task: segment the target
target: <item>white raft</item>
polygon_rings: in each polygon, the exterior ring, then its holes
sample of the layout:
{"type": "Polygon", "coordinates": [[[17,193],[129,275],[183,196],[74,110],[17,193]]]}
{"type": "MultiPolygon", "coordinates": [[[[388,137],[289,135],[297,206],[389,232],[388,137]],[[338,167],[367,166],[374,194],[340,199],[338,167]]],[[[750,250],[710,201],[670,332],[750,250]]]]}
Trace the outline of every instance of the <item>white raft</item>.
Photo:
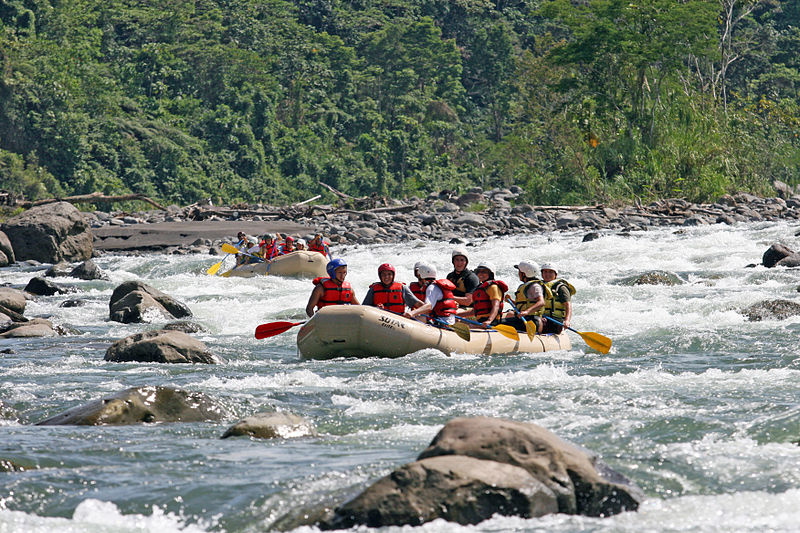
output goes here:
{"type": "Polygon", "coordinates": [[[262,262],[244,264],[234,268],[222,274],[223,277],[253,277],[259,275],[269,275],[290,276],[311,277],[326,276],[327,257],[320,253],[312,251],[303,250],[276,257],[268,263],[262,262]]]}
{"type": "Polygon", "coordinates": [[[520,333],[519,341],[511,340],[500,333],[478,329],[471,330],[470,342],[460,338],[455,332],[441,329],[370,306],[338,305],[326,307],[318,311],[298,332],[297,343],[301,356],[305,359],[330,359],[338,357],[400,357],[422,349],[431,348],[439,350],[446,354],[455,353],[484,354],[507,354],[521,352],[540,352],[571,349],[571,344],[566,332],[559,335],[537,335],[531,341],[525,332],[520,333]]]}

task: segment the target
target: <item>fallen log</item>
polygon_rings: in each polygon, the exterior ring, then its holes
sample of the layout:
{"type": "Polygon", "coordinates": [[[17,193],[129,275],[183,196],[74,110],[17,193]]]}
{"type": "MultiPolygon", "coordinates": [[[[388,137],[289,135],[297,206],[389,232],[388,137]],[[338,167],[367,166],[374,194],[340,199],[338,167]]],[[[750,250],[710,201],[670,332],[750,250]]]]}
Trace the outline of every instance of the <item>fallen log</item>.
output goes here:
{"type": "Polygon", "coordinates": [[[143,201],[161,210],[166,211],[166,208],[144,195],[140,194],[115,195],[111,196],[105,195],[99,192],[94,193],[60,198],[54,198],[39,200],[34,202],[26,201],[19,204],[21,207],[26,208],[64,201],[75,204],[76,203],[111,202],[130,201],[143,201]]]}

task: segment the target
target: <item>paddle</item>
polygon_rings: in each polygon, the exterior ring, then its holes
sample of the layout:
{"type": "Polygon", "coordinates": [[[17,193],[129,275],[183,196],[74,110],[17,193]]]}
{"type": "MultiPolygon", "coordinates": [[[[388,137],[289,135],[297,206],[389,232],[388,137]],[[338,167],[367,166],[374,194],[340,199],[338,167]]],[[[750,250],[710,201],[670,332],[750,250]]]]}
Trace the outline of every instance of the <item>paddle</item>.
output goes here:
{"type": "Polygon", "coordinates": [[[241,250],[229,244],[225,243],[222,246],[222,250],[230,254],[242,254],[250,257],[254,259],[258,262],[264,262],[264,259],[249,253],[241,250]]]}
{"type": "Polygon", "coordinates": [[[587,344],[590,347],[601,353],[606,354],[609,352],[612,345],[612,340],[609,338],[595,332],[581,332],[576,330],[571,327],[566,326],[561,322],[556,319],[549,316],[544,317],[580,335],[587,344]]]}
{"type": "Polygon", "coordinates": [[[536,326],[534,322],[525,318],[525,317],[521,315],[513,300],[511,299],[510,295],[506,295],[506,300],[512,307],[518,318],[520,318],[524,322],[526,329],[527,335],[532,342],[537,332],[536,326]]]}
{"type": "MultiPolygon", "coordinates": [[[[506,337],[519,342],[519,335],[516,329],[510,326],[501,324],[496,326],[492,329],[487,327],[486,331],[496,331],[500,333],[506,337]]],[[[458,320],[485,328],[485,326],[483,323],[467,319],[456,315],[455,317],[457,321],[458,320]]]]}
{"type": "Polygon", "coordinates": [[[275,336],[288,330],[295,326],[304,324],[308,321],[297,322],[280,321],[262,324],[261,324],[256,327],[255,334],[255,339],[262,339],[275,336]]]}
{"type": "MultiPolygon", "coordinates": [[[[212,276],[216,274],[219,270],[224,262],[230,255],[230,253],[227,253],[222,260],[217,263],[213,265],[207,270],[207,274],[212,276]]],[[[242,241],[240,240],[237,246],[241,245],[242,241]]],[[[224,250],[224,246],[228,244],[226,243],[222,246],[224,250]]]]}
{"type": "Polygon", "coordinates": [[[431,320],[437,327],[451,331],[454,331],[459,337],[468,342],[469,342],[471,338],[471,334],[468,326],[464,324],[458,323],[451,325],[448,324],[441,319],[436,317],[432,317],[429,315],[421,315],[431,320]]]}

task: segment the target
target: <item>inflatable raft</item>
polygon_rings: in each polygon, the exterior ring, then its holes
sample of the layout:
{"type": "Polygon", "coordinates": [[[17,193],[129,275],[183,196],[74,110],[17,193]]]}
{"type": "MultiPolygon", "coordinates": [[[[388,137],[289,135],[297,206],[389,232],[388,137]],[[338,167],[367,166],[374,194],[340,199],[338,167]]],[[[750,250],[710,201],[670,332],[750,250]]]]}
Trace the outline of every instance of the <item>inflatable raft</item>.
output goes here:
{"type": "Polygon", "coordinates": [[[571,349],[571,344],[566,332],[559,335],[537,335],[531,341],[525,333],[521,333],[517,342],[496,332],[479,329],[471,330],[470,340],[466,341],[452,331],[441,329],[370,306],[339,305],[326,307],[318,311],[298,332],[297,343],[300,354],[305,359],[329,359],[339,357],[400,357],[425,348],[433,348],[445,353],[496,354],[505,354],[521,352],[540,352],[571,349]]]}
{"type": "Polygon", "coordinates": [[[253,277],[259,275],[269,275],[290,276],[311,277],[326,276],[326,267],[328,260],[323,254],[306,250],[293,252],[275,258],[268,263],[260,262],[240,265],[222,274],[223,277],[253,277]]]}

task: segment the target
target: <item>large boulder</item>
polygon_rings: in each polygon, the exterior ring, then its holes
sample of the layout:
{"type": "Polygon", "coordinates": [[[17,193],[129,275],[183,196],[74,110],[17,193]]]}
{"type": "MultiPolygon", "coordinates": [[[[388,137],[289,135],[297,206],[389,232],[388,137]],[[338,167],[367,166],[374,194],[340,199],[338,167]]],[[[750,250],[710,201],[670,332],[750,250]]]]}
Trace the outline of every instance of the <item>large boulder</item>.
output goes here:
{"type": "Polygon", "coordinates": [[[58,294],[64,294],[78,292],[77,286],[63,286],[55,283],[42,277],[32,277],[29,281],[24,290],[30,294],[41,296],[50,296],[58,294]]]}
{"type": "Polygon", "coordinates": [[[109,304],[111,320],[124,323],[143,322],[153,313],[161,315],[167,318],[182,318],[192,316],[191,312],[187,306],[181,302],[150,286],[139,281],[127,281],[116,287],[111,296],[109,304]]]}
{"type": "Polygon", "coordinates": [[[20,314],[24,313],[27,301],[24,292],[20,290],[7,287],[0,287],[0,308],[4,308],[20,314]]]}
{"type": "Polygon", "coordinates": [[[0,231],[0,267],[7,266],[15,262],[15,255],[10,241],[8,237],[4,232],[0,231]]]}
{"type": "Polygon", "coordinates": [[[262,412],[242,420],[233,425],[222,435],[222,439],[234,436],[247,436],[266,439],[281,438],[293,438],[311,436],[316,436],[317,432],[313,425],[302,417],[291,413],[277,412],[262,412]]]}
{"type": "Polygon", "coordinates": [[[196,422],[221,420],[226,414],[225,409],[203,393],[178,390],[166,387],[147,386],[127,389],[70,409],[60,414],[37,423],[36,425],[125,425],[162,422],[196,422]]]}
{"type": "Polygon", "coordinates": [[[65,202],[58,202],[34,207],[7,221],[2,226],[2,230],[7,236],[13,248],[17,261],[34,260],[46,263],[56,263],[60,261],[81,261],[91,258],[93,250],[93,239],[91,231],[84,217],[72,204],[65,202]]]}
{"type": "Polygon", "coordinates": [[[514,465],[525,469],[552,490],[558,500],[558,513],[606,516],[636,509],[645,496],[640,489],[620,474],[615,472],[588,451],[561,439],[551,432],[537,425],[489,417],[459,418],[449,421],[417,459],[447,455],[462,455],[514,465]]]}
{"type": "Polygon", "coordinates": [[[135,334],[117,341],[107,349],[104,359],[111,362],[198,363],[211,364],[224,363],[223,359],[209,351],[204,343],[182,332],[162,329],[135,334]]]}
{"type": "Polygon", "coordinates": [[[322,529],[344,529],[359,525],[376,528],[393,525],[419,525],[439,518],[465,525],[478,523],[497,514],[530,518],[558,512],[558,504],[552,491],[523,468],[507,464],[461,456],[440,456],[425,459],[405,465],[375,483],[354,499],[337,508],[332,516],[319,524],[322,529]]]}
{"type": "Polygon", "coordinates": [[[751,321],[758,321],[774,319],[781,320],[800,314],[800,304],[788,300],[778,299],[772,300],[762,301],[747,307],[741,312],[751,321]]]}
{"type": "Polygon", "coordinates": [[[51,322],[45,319],[39,318],[34,319],[23,322],[6,323],[0,326],[0,338],[24,338],[47,337],[53,337],[59,335],[51,322]]]}
{"type": "Polygon", "coordinates": [[[777,266],[782,266],[789,267],[800,266],[800,255],[791,249],[784,245],[779,243],[773,243],[770,247],[762,256],[762,264],[767,268],[771,268],[777,266]]]}

